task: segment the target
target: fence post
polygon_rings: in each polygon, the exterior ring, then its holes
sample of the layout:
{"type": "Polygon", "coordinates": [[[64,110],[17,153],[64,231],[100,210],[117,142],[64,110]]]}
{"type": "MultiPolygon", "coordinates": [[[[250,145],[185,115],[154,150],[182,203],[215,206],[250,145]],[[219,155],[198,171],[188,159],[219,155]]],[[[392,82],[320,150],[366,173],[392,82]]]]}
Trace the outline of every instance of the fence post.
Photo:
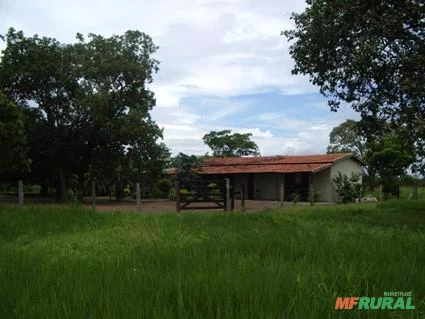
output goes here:
{"type": "Polygon", "coordinates": [[[280,207],[284,207],[284,185],[285,184],[281,183],[280,188],[280,207]]]}
{"type": "Polygon", "coordinates": [[[23,182],[24,181],[20,180],[18,182],[18,203],[21,207],[23,205],[24,201],[24,195],[23,182]]]}
{"type": "Polygon", "coordinates": [[[175,187],[176,206],[176,212],[179,213],[180,211],[180,185],[179,181],[177,181],[175,187]]]}
{"type": "Polygon", "coordinates": [[[225,211],[230,211],[231,206],[230,193],[230,180],[229,178],[225,178],[226,188],[226,196],[225,211]]]}
{"type": "Polygon", "coordinates": [[[140,211],[142,210],[141,195],[140,183],[138,181],[136,184],[136,205],[137,211],[141,212],[140,211]]]}
{"type": "Polygon", "coordinates": [[[96,208],[96,178],[94,178],[92,182],[92,209],[95,210],[96,208]]]}
{"type": "Polygon", "coordinates": [[[240,189],[241,205],[241,211],[244,212],[245,212],[245,193],[244,184],[242,184],[240,185],[240,189]]]}

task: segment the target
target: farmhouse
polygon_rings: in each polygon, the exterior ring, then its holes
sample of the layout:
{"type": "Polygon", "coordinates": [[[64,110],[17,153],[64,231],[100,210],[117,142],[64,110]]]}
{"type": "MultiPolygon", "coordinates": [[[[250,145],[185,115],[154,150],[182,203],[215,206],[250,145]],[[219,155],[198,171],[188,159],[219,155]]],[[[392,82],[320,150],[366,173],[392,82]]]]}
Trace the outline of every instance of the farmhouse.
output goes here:
{"type": "Polygon", "coordinates": [[[302,201],[307,200],[311,186],[319,192],[319,201],[338,201],[333,178],[340,172],[349,176],[353,173],[362,175],[364,163],[351,153],[336,153],[338,154],[283,156],[249,157],[213,158],[205,160],[199,172],[204,178],[219,179],[228,178],[237,190],[243,185],[247,199],[260,200],[280,200],[280,185],[283,184],[285,201],[290,201],[293,193],[297,193],[302,201]]]}

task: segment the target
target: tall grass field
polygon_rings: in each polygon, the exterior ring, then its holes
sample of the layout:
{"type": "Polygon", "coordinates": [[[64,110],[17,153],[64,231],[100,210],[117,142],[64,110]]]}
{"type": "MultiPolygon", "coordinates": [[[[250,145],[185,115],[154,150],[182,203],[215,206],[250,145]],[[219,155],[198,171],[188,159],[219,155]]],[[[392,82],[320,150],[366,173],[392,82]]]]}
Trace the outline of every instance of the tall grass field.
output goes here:
{"type": "Polygon", "coordinates": [[[96,213],[78,207],[40,206],[17,208],[13,206],[0,206],[0,318],[348,318],[425,318],[425,201],[393,201],[380,204],[345,205],[324,207],[272,209],[257,213],[226,213],[220,212],[153,214],[96,213]],[[336,296],[383,296],[384,292],[412,292],[415,310],[335,310],[336,296]]]}

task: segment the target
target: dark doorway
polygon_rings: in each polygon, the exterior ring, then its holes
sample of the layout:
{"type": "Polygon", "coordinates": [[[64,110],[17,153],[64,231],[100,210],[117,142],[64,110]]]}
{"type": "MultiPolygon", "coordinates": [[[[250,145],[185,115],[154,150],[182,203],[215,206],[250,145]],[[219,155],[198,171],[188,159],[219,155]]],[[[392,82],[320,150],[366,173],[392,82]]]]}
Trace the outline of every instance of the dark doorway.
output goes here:
{"type": "Polygon", "coordinates": [[[304,172],[302,173],[291,173],[285,174],[285,201],[292,201],[293,199],[292,197],[294,193],[298,194],[299,200],[304,201],[308,200],[309,185],[310,177],[310,173],[304,172]]]}

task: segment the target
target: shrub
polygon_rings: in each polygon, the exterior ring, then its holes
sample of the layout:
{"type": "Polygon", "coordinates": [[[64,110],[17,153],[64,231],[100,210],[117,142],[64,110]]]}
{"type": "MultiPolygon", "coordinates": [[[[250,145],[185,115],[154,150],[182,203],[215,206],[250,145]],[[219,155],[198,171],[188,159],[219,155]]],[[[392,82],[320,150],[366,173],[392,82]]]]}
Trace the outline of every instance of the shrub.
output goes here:
{"type": "Polygon", "coordinates": [[[169,193],[172,187],[172,183],[170,179],[159,179],[156,184],[156,188],[161,192],[161,196],[166,197],[169,193]]]}
{"type": "Polygon", "coordinates": [[[345,203],[355,202],[358,197],[359,199],[361,192],[361,184],[359,184],[360,176],[353,173],[350,178],[345,174],[338,172],[337,176],[333,177],[333,181],[336,187],[336,191],[338,195],[338,202],[345,203]]]}
{"type": "Polygon", "coordinates": [[[320,194],[317,189],[312,187],[309,192],[309,197],[310,205],[314,205],[315,202],[319,201],[320,195],[320,194]]]}
{"type": "Polygon", "coordinates": [[[292,193],[291,196],[294,207],[299,200],[300,200],[300,197],[298,193],[292,193]]]}
{"type": "Polygon", "coordinates": [[[173,200],[172,201],[176,200],[176,192],[175,188],[171,188],[168,195],[169,200],[173,200]]]}

